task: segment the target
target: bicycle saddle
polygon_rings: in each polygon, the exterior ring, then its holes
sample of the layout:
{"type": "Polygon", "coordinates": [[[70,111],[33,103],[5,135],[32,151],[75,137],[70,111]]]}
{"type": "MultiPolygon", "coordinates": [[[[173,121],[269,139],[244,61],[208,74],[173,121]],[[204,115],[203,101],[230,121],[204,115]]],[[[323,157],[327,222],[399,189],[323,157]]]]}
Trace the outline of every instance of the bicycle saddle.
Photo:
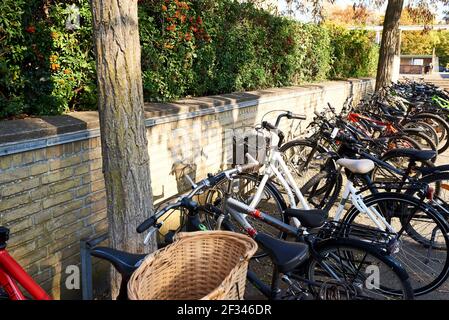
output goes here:
{"type": "Polygon", "coordinates": [[[290,242],[274,238],[266,234],[261,233],[257,233],[254,239],[266,252],[270,257],[281,273],[286,273],[294,269],[303,262],[309,257],[309,248],[307,244],[296,242],[290,242]]]}
{"type": "Polygon", "coordinates": [[[343,158],[336,161],[337,163],[338,164],[347,169],[353,173],[358,174],[364,174],[369,172],[373,170],[375,166],[373,161],[368,159],[349,159],[343,158]]]}
{"type": "Polygon", "coordinates": [[[297,218],[300,221],[301,225],[307,228],[317,228],[322,226],[326,220],[328,214],[324,210],[316,209],[309,210],[289,208],[285,210],[285,214],[288,216],[297,218]]]}
{"type": "Polygon", "coordinates": [[[384,157],[388,155],[389,156],[408,157],[418,161],[426,161],[431,159],[435,157],[436,156],[436,152],[431,150],[420,150],[404,148],[399,148],[397,149],[393,149],[389,151],[384,154],[384,157]]]}
{"type": "Polygon", "coordinates": [[[130,277],[135,270],[137,269],[143,259],[145,258],[146,254],[134,254],[105,247],[96,247],[91,250],[91,255],[109,261],[117,270],[122,276],[130,277]]]}

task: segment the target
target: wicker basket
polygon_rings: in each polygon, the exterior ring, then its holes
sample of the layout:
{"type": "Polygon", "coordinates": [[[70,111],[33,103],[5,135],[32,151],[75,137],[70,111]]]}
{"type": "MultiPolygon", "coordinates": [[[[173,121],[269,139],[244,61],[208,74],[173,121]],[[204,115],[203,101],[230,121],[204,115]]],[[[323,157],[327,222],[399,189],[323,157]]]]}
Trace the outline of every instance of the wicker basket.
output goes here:
{"type": "Polygon", "coordinates": [[[130,300],[194,300],[198,299],[211,300],[233,300],[242,299],[245,291],[246,277],[249,260],[257,250],[257,243],[246,235],[225,231],[199,231],[197,232],[179,233],[172,244],[148,256],[133,274],[128,284],[128,295],[130,300]]]}

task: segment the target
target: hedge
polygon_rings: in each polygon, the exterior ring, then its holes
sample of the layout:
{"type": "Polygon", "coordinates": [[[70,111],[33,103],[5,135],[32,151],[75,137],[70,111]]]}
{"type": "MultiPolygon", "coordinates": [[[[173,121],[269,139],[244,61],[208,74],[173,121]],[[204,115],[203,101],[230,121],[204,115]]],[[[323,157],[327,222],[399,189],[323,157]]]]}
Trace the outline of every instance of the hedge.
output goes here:
{"type": "Polygon", "coordinates": [[[375,74],[377,67],[379,48],[374,42],[375,37],[375,33],[364,30],[351,30],[335,25],[328,25],[327,29],[330,34],[331,40],[331,45],[333,49],[334,61],[329,76],[333,78],[344,78],[370,76],[375,74]]]}
{"type": "MultiPolygon", "coordinates": [[[[139,25],[142,48],[142,68],[144,92],[146,101],[169,101],[187,96],[196,96],[292,85],[335,77],[370,76],[374,71],[375,50],[369,35],[363,32],[345,31],[334,27],[305,24],[283,17],[275,16],[250,4],[231,0],[202,0],[190,1],[168,0],[140,0],[139,5],[139,25]]],[[[67,111],[96,109],[96,83],[90,8],[88,0],[63,1],[59,0],[3,0],[0,5],[0,117],[61,114],[67,111]],[[70,17],[75,19],[74,23],[70,24],[70,17]],[[78,14],[72,5],[76,5],[78,14]]]]}

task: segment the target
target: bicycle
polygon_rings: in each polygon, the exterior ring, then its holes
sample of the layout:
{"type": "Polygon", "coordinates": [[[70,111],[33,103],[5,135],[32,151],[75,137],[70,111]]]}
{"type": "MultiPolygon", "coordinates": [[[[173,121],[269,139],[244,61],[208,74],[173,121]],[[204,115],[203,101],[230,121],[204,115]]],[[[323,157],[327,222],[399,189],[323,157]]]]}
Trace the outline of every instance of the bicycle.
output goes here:
{"type": "Polygon", "coordinates": [[[25,300],[29,299],[21,292],[20,286],[24,288],[31,296],[32,299],[39,300],[51,300],[51,298],[16,261],[12,256],[10,256],[6,248],[9,237],[9,231],[6,227],[0,226],[0,299],[17,300],[25,300]]]}
{"type": "MultiPolygon", "coordinates": [[[[270,286],[255,276],[254,272],[248,271],[248,280],[252,283],[269,299],[304,299],[319,298],[323,299],[334,298],[360,299],[373,298],[394,298],[413,299],[413,293],[409,283],[407,274],[399,264],[384,251],[376,248],[371,244],[351,239],[333,236],[329,236],[330,224],[325,231],[318,236],[309,234],[302,228],[297,228],[233,199],[229,197],[228,201],[235,207],[228,212],[245,228],[248,235],[252,236],[265,251],[274,263],[274,272],[270,286]],[[258,232],[246,221],[246,215],[262,220],[296,237],[299,242],[289,242],[275,238],[263,233],[258,232]],[[376,288],[363,286],[368,277],[361,268],[375,265],[383,272],[382,279],[388,279],[388,286],[383,283],[376,288]],[[281,281],[287,285],[287,289],[281,290],[281,281]],[[395,288],[391,287],[394,282],[395,288]]],[[[161,219],[174,208],[187,208],[188,221],[199,221],[200,210],[214,217],[217,221],[217,230],[223,226],[232,231],[233,226],[222,211],[217,207],[210,205],[203,206],[193,201],[192,197],[214,186],[223,179],[231,179],[241,170],[237,168],[225,171],[214,176],[211,175],[193,186],[193,190],[187,195],[180,197],[177,202],[170,204],[140,225],[136,231],[143,232],[149,229],[146,239],[151,238],[155,232],[162,227],[161,219]]],[[[195,225],[201,229],[200,224],[195,225]]]]}
{"type": "MultiPolygon", "coordinates": [[[[387,192],[376,192],[376,203],[365,204],[360,191],[355,188],[353,179],[349,178],[343,192],[343,199],[337,210],[334,220],[339,221],[342,217],[344,206],[343,201],[350,200],[358,215],[368,217],[367,221],[373,223],[376,228],[395,234],[395,241],[403,244],[397,248],[400,254],[410,249],[412,245],[402,239],[414,239],[405,231],[417,230],[412,228],[404,229],[408,224],[417,225],[423,216],[427,222],[433,225],[439,240],[438,246],[443,248],[445,254],[437,263],[438,267],[431,270],[424,284],[414,280],[414,291],[417,295],[426,293],[438,287],[449,275],[449,259],[447,249],[449,245],[448,227],[441,215],[429,206],[422,204],[421,200],[405,194],[397,194],[394,199],[396,203],[407,204],[412,208],[403,211],[403,215],[408,218],[398,225],[394,225],[385,217],[385,213],[377,207],[379,203],[391,200],[391,194],[387,192]],[[431,273],[436,272],[435,277],[431,273]]],[[[252,179],[261,182],[255,185],[255,196],[248,199],[243,199],[240,190],[230,193],[254,210],[258,209],[257,200],[261,198],[260,194],[276,194],[275,198],[281,208],[285,208],[282,217],[278,220],[285,221],[293,220],[296,227],[300,226],[298,215],[314,217],[327,216],[327,211],[319,208],[311,211],[308,204],[301,209],[297,208],[296,199],[299,199],[298,203],[309,202],[310,194],[304,192],[307,196],[307,201],[303,196],[304,187],[300,190],[293,179],[286,174],[289,183],[281,182],[290,201],[291,209],[284,203],[279,191],[273,184],[269,184],[270,173],[274,172],[275,177],[282,177],[276,167],[277,163],[272,163],[272,154],[276,155],[277,149],[277,143],[272,143],[273,151],[265,162],[266,167],[261,178],[252,179]]],[[[340,176],[338,166],[344,167],[350,177],[365,176],[374,168],[374,163],[370,160],[356,160],[342,159],[337,161],[327,161],[335,170],[333,178],[340,176]]],[[[205,202],[215,205],[222,205],[227,196],[225,190],[232,190],[232,182],[224,180],[212,189],[205,202]]],[[[336,199],[339,193],[339,188],[337,192],[320,194],[326,199],[336,199]]],[[[274,126],[263,123],[262,126],[274,134],[276,130],[274,126]]],[[[424,264],[428,257],[418,255],[415,259],[424,264]]],[[[286,230],[280,229],[279,237],[286,237],[286,230]]],[[[246,179],[246,176],[238,176],[238,180],[246,179]]],[[[330,190],[327,187],[317,188],[321,190],[330,190]]],[[[407,271],[414,271],[409,264],[407,271]]],[[[416,279],[419,275],[415,273],[411,273],[416,279]]],[[[285,170],[280,160],[280,168],[285,170]]],[[[353,223],[353,219],[347,219],[345,220],[353,223]]],[[[317,183],[309,184],[316,187],[317,183]]],[[[325,181],[329,185],[336,185],[325,181]]],[[[215,227],[212,223],[208,227],[215,227]]],[[[418,189],[423,188],[419,184],[418,189]]],[[[257,257],[263,257],[262,253],[257,257]]],[[[415,239],[419,237],[415,234],[415,239]]],[[[279,140],[271,139],[276,142],[279,140]]],[[[425,236],[418,233],[421,237],[425,236]]]]}

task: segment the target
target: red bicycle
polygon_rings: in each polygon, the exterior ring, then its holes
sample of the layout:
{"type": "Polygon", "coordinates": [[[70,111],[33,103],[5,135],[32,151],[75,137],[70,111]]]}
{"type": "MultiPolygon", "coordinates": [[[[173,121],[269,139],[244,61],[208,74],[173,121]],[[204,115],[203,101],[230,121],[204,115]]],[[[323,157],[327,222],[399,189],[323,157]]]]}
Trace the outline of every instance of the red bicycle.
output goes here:
{"type": "MultiPolygon", "coordinates": [[[[406,128],[402,127],[397,123],[375,119],[371,117],[357,113],[350,112],[346,118],[358,129],[364,134],[373,138],[388,138],[389,142],[387,145],[387,150],[398,148],[429,149],[437,152],[437,146],[431,138],[427,136],[422,128],[406,128]]],[[[433,163],[436,159],[436,156],[433,160],[433,163]]]]}
{"type": "Polygon", "coordinates": [[[21,291],[19,285],[25,289],[31,297],[31,299],[40,300],[50,300],[52,299],[15,260],[8,252],[6,249],[7,242],[9,239],[9,231],[6,227],[0,226],[0,299],[19,300],[29,300],[21,291]]]}

